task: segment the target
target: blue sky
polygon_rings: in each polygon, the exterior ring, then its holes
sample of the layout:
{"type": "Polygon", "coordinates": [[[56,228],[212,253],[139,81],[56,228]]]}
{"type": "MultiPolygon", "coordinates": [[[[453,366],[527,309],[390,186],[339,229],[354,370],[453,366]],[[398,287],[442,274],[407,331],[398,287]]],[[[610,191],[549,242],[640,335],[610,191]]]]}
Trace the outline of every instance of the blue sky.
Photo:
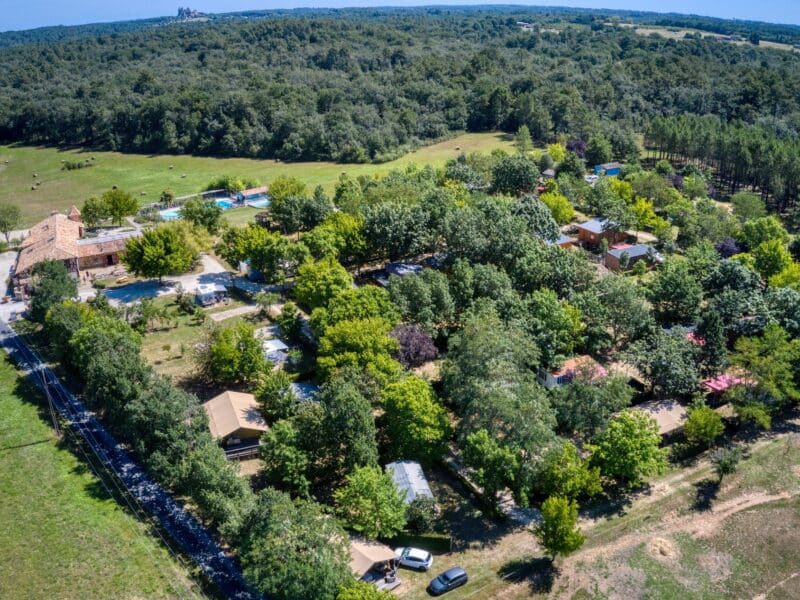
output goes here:
{"type": "Polygon", "coordinates": [[[177,6],[182,5],[208,12],[228,12],[252,9],[289,8],[304,6],[326,7],[442,4],[533,4],[599,8],[632,9],[699,14],[721,17],[800,24],[800,0],[561,0],[517,2],[513,0],[379,0],[375,1],[361,0],[121,0],[0,0],[0,31],[56,25],[70,25],[94,22],[135,19],[176,14],[177,6]]]}

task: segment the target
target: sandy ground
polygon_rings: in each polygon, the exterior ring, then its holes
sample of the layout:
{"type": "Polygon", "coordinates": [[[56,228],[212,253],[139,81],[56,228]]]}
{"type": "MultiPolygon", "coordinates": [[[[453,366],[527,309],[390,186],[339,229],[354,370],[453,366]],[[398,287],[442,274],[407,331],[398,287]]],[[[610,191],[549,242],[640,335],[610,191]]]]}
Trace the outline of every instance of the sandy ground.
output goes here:
{"type": "MultiPolygon", "coordinates": [[[[113,304],[128,304],[146,298],[152,298],[176,293],[176,287],[180,284],[186,292],[193,292],[201,284],[225,284],[229,282],[231,275],[229,271],[211,255],[203,254],[201,258],[202,270],[196,273],[170,277],[165,277],[161,284],[156,280],[141,281],[124,286],[107,290],[104,293],[113,304]]],[[[91,297],[96,293],[93,289],[84,292],[91,297]]]]}

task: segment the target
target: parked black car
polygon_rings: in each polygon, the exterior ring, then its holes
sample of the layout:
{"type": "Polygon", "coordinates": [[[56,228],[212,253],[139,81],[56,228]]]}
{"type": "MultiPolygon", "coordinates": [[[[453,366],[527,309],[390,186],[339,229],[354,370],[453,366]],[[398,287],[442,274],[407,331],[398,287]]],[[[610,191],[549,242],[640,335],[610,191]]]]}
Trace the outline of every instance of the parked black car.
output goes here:
{"type": "Polygon", "coordinates": [[[453,567],[441,574],[429,583],[428,590],[432,595],[437,596],[456,588],[466,584],[468,580],[468,576],[465,570],[460,567],[453,567]]]}

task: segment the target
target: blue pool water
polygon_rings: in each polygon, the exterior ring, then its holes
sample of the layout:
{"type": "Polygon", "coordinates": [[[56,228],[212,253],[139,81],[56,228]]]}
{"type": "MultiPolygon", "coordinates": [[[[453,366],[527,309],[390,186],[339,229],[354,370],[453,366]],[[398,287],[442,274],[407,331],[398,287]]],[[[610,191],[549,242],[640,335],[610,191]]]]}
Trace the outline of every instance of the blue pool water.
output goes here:
{"type": "Polygon", "coordinates": [[[264,208],[268,207],[271,203],[272,202],[268,199],[261,199],[263,200],[259,200],[247,202],[247,205],[252,207],[259,208],[264,208]]]}
{"type": "Polygon", "coordinates": [[[168,209],[160,211],[161,218],[166,221],[170,221],[180,219],[181,217],[179,209],[174,208],[172,209],[168,209]]]}
{"type": "Polygon", "coordinates": [[[223,209],[224,210],[229,209],[234,205],[231,201],[223,199],[216,199],[215,201],[216,205],[223,209]]]}

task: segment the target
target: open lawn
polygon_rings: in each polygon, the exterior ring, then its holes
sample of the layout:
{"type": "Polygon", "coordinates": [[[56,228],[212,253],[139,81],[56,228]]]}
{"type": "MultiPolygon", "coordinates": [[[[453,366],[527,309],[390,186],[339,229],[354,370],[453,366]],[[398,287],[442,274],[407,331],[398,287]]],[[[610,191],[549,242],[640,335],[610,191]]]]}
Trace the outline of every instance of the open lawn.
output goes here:
{"type": "Polygon", "coordinates": [[[496,133],[469,133],[419,149],[393,161],[381,164],[341,164],[329,162],[287,163],[273,160],[225,159],[179,155],[138,155],[76,149],[70,150],[21,146],[0,146],[0,202],[9,202],[22,207],[25,227],[45,217],[52,210],[66,210],[73,204],[81,205],[86,198],[99,194],[115,185],[135,195],[143,203],[157,201],[162,191],[168,188],[178,196],[198,192],[215,176],[227,174],[256,179],[265,184],[280,175],[291,175],[306,181],[310,189],[320,184],[330,192],[341,173],[345,171],[354,176],[365,174],[383,174],[412,163],[440,165],[462,152],[489,151],[498,148],[511,150],[510,136],[496,133]],[[62,169],[62,160],[79,161],[88,159],[93,166],[69,171],[62,169]]]}
{"type": "Polygon", "coordinates": [[[47,417],[40,413],[41,395],[21,379],[4,354],[0,360],[0,566],[0,597],[6,600],[36,598],[128,599],[139,598],[198,598],[203,596],[188,574],[158,541],[147,533],[145,526],[123,510],[114,499],[108,497],[99,481],[89,472],[85,463],[59,444],[47,417]]]}
{"type": "MultiPolygon", "coordinates": [[[[168,318],[162,323],[154,323],[153,329],[144,335],[142,345],[142,356],[160,373],[173,379],[176,383],[197,394],[201,401],[207,400],[220,391],[199,384],[196,380],[195,346],[203,341],[206,328],[212,326],[212,320],[208,317],[204,324],[194,316],[179,313],[175,296],[165,296],[154,299],[156,305],[166,307],[168,318]]],[[[226,319],[216,324],[227,327],[241,320],[247,321],[257,328],[267,326],[271,322],[257,314],[247,314],[226,319]]],[[[202,310],[209,315],[245,306],[246,302],[233,298],[228,304],[202,310]]]]}
{"type": "Polygon", "coordinates": [[[466,567],[471,579],[466,586],[446,595],[454,600],[489,598],[550,598],[587,600],[591,598],[705,599],[754,597],[762,600],[800,597],[800,504],[800,434],[789,433],[756,442],[736,473],[719,484],[705,457],[685,468],[671,468],[667,474],[651,482],[649,487],[612,506],[600,504],[590,507],[580,524],[588,540],[574,556],[559,559],[554,579],[533,535],[523,528],[507,528],[486,519],[468,502],[455,493],[445,477],[434,475],[432,484],[453,532],[455,552],[436,556],[431,573],[400,572],[406,583],[398,594],[406,600],[427,599],[425,587],[431,578],[454,564],[466,567]]]}

